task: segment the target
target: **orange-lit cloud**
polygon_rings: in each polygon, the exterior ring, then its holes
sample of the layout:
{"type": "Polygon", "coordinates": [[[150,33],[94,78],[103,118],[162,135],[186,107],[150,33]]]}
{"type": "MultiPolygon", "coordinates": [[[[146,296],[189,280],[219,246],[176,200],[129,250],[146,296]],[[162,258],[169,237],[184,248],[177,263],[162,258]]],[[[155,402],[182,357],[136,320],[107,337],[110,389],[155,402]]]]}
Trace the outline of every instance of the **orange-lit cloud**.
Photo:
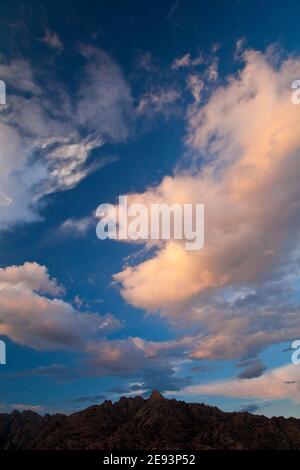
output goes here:
{"type": "Polygon", "coordinates": [[[160,310],[172,316],[173,311],[178,309],[180,302],[184,305],[209,289],[237,285],[241,286],[264,280],[279,264],[288,262],[293,252],[297,247],[300,224],[300,185],[300,141],[299,124],[300,108],[292,104],[290,87],[294,77],[300,75],[300,59],[286,59],[280,66],[272,64],[272,55],[249,51],[244,56],[245,66],[237,76],[229,79],[227,84],[216,90],[205,106],[193,105],[188,115],[188,130],[187,143],[193,149],[195,166],[200,168],[195,172],[178,171],[171,177],[165,177],[161,184],[142,193],[129,196],[129,201],[139,202],[147,205],[158,202],[205,203],[205,245],[203,250],[196,252],[187,252],[179,241],[172,241],[160,246],[153,257],[135,266],[127,267],[113,278],[121,283],[122,296],[131,304],[149,311],[160,310]]]}
{"type": "Polygon", "coordinates": [[[300,370],[299,366],[291,364],[274,369],[257,378],[249,380],[236,379],[192,386],[187,387],[184,392],[191,396],[212,395],[218,395],[232,397],[266,399],[272,399],[276,400],[285,399],[290,399],[297,403],[300,403],[300,370]]]}
{"type": "Polygon", "coordinates": [[[105,336],[108,332],[120,326],[120,322],[111,315],[102,316],[91,312],[82,313],[75,310],[72,305],[58,298],[49,298],[44,294],[58,295],[64,291],[57,283],[55,279],[51,279],[46,268],[36,263],[26,263],[21,266],[13,266],[0,269],[0,310],[1,314],[0,329],[0,334],[8,337],[18,343],[35,349],[44,350],[67,349],[85,351],[88,343],[93,339],[105,336]]]}

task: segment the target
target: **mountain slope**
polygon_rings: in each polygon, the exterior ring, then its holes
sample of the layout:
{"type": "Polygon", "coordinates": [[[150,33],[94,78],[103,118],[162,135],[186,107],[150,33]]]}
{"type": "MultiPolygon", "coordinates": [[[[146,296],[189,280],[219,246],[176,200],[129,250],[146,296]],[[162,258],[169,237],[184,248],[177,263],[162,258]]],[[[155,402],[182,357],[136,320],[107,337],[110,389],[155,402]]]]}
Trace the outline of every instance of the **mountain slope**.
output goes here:
{"type": "Polygon", "coordinates": [[[47,415],[43,417],[30,411],[20,413],[16,411],[10,414],[0,414],[0,449],[38,449],[42,450],[61,449],[138,450],[191,450],[214,449],[300,449],[300,420],[293,418],[286,419],[282,417],[268,418],[243,412],[230,413],[222,412],[218,408],[196,403],[186,403],[182,401],[164,399],[158,392],[154,392],[149,399],[145,400],[141,397],[131,398],[122,398],[117,402],[106,401],[102,404],[93,406],[71,415],[47,415]]]}

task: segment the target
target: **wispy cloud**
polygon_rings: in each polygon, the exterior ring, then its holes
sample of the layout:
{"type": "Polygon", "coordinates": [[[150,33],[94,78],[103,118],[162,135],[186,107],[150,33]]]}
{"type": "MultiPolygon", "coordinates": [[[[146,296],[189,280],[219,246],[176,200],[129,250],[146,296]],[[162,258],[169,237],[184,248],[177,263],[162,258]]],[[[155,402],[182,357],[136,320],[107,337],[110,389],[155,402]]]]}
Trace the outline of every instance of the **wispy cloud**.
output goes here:
{"type": "Polygon", "coordinates": [[[73,237],[82,237],[86,235],[96,223],[95,219],[92,215],[80,218],[70,218],[65,220],[57,229],[57,234],[62,236],[73,237]]]}
{"type": "Polygon", "coordinates": [[[205,62],[204,56],[201,54],[194,58],[192,58],[191,53],[186,53],[186,54],[180,57],[176,58],[172,64],[172,68],[173,70],[177,70],[182,68],[186,68],[195,67],[199,65],[203,65],[205,62]]]}
{"type": "Polygon", "coordinates": [[[64,400],[64,404],[71,405],[80,405],[89,403],[93,403],[94,404],[101,401],[105,400],[105,395],[101,394],[97,394],[99,395],[86,396],[82,396],[73,398],[69,398],[64,400]]]}
{"type": "Polygon", "coordinates": [[[0,65],[0,75],[6,82],[9,93],[9,98],[6,106],[0,109],[0,137],[1,141],[0,158],[1,171],[0,180],[0,229],[12,227],[16,223],[38,220],[41,199],[47,194],[72,188],[93,171],[116,159],[98,156],[91,158],[95,149],[100,149],[106,141],[122,142],[129,136],[132,111],[130,92],[121,70],[111,57],[102,51],[88,46],[81,46],[80,52],[85,62],[77,89],[72,96],[61,82],[55,79],[43,69],[33,68],[30,62],[24,59],[14,59],[0,65]],[[47,76],[48,80],[43,80],[43,75],[47,76]]]}
{"type": "Polygon", "coordinates": [[[161,113],[167,116],[172,110],[177,103],[180,97],[180,93],[177,89],[173,88],[158,88],[160,89],[155,89],[144,94],[141,98],[136,109],[137,114],[140,115],[153,116],[156,114],[161,113]]]}
{"type": "Polygon", "coordinates": [[[74,369],[63,364],[53,364],[45,366],[40,366],[30,369],[22,370],[14,372],[4,372],[0,374],[1,380],[18,379],[29,377],[43,377],[47,378],[52,379],[59,382],[67,382],[75,380],[79,375],[78,371],[74,369]]]}
{"type": "Polygon", "coordinates": [[[63,44],[58,34],[54,31],[52,31],[47,28],[46,28],[44,37],[42,38],[42,42],[43,42],[49,47],[53,49],[55,49],[59,51],[62,51],[64,48],[63,44]]]}
{"type": "Polygon", "coordinates": [[[194,74],[190,74],[187,78],[187,82],[188,88],[192,94],[196,102],[199,103],[201,99],[201,94],[203,90],[204,86],[204,83],[200,75],[194,74]]]}
{"type": "Polygon", "coordinates": [[[215,382],[187,387],[183,392],[190,396],[213,395],[232,397],[266,399],[280,400],[285,399],[289,399],[298,404],[300,401],[300,368],[296,365],[287,365],[269,371],[260,377],[245,381],[240,379],[235,379],[215,382]]]}
{"type": "Polygon", "coordinates": [[[180,0],[175,0],[171,5],[171,6],[164,20],[165,21],[169,20],[174,14],[178,7],[180,2],[180,0]]]}

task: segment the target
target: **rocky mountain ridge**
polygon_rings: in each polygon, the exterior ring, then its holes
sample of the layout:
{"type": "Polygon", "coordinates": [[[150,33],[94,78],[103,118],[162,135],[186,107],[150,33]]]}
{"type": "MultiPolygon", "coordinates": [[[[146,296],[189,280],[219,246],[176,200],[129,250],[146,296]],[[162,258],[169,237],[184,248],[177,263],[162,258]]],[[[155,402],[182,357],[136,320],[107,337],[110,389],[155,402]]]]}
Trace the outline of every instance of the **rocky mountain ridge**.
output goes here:
{"type": "Polygon", "coordinates": [[[224,412],[217,408],[198,403],[188,403],[174,399],[165,399],[159,392],[154,391],[148,400],[141,397],[129,398],[122,397],[118,402],[105,401],[100,405],[91,406],[84,410],[68,415],[58,414],[41,416],[31,411],[20,412],[16,411],[9,414],[0,414],[0,449],[29,450],[94,450],[178,450],[231,449],[300,449],[300,419],[279,417],[269,418],[244,412],[224,412]]]}

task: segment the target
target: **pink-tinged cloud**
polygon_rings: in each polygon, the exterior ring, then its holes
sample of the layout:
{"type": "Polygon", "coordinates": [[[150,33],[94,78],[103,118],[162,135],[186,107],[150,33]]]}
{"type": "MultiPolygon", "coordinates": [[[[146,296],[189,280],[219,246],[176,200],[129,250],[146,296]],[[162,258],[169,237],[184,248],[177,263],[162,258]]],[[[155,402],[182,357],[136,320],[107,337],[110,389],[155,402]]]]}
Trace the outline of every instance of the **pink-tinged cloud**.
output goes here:
{"type": "Polygon", "coordinates": [[[189,128],[187,143],[194,150],[195,164],[202,168],[192,174],[178,172],[172,177],[167,177],[157,186],[141,194],[129,195],[129,201],[139,202],[148,206],[152,203],[205,203],[205,247],[199,252],[187,252],[179,241],[174,241],[158,246],[158,251],[153,257],[135,266],[128,266],[113,278],[120,283],[122,296],[134,306],[150,311],[168,309],[169,315],[180,303],[184,305],[209,289],[237,285],[241,286],[264,279],[280,265],[287,263],[297,247],[300,224],[300,188],[298,183],[300,176],[300,134],[298,130],[300,108],[292,104],[290,87],[293,77],[300,74],[300,59],[286,59],[278,68],[271,64],[272,57],[252,51],[245,53],[245,66],[237,76],[229,79],[227,84],[216,91],[205,106],[191,107],[188,120],[189,128]]]}
{"type": "Polygon", "coordinates": [[[289,399],[298,404],[300,403],[300,370],[299,366],[290,364],[272,370],[259,377],[248,380],[236,379],[216,382],[205,384],[189,386],[184,391],[186,395],[199,397],[203,395],[222,396],[229,397],[250,398],[280,400],[285,399],[289,399]]]}
{"type": "Polygon", "coordinates": [[[59,349],[78,350],[84,353],[90,340],[102,338],[109,332],[120,327],[120,322],[110,314],[102,316],[95,313],[87,312],[83,313],[75,310],[72,305],[58,298],[48,298],[45,294],[57,295],[63,292],[61,287],[59,287],[55,279],[51,279],[46,268],[35,263],[28,262],[21,266],[12,266],[0,270],[0,334],[8,337],[19,344],[40,350],[52,350],[59,349]]]}

